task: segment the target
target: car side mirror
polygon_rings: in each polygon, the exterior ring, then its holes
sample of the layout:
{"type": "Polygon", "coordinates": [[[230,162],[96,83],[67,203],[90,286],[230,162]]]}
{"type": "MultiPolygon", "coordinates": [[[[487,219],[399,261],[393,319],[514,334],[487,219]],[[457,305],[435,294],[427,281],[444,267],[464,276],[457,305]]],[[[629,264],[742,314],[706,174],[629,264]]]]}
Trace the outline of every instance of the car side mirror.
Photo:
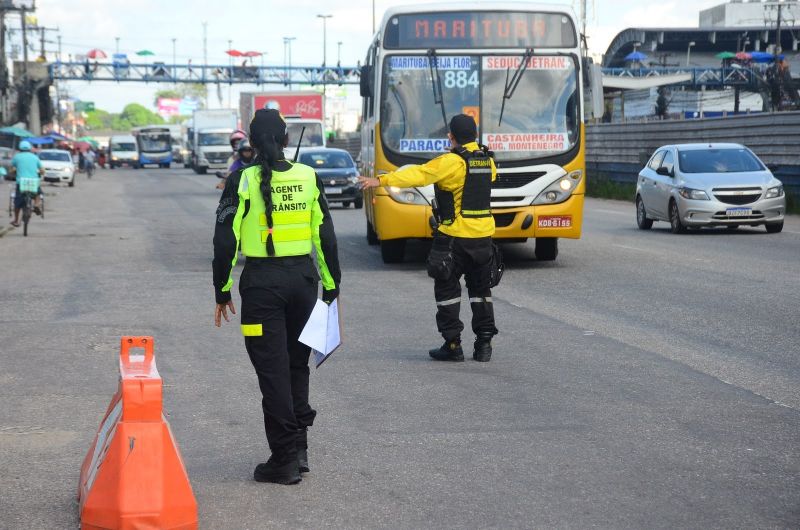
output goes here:
{"type": "Polygon", "coordinates": [[[774,173],[778,171],[780,168],[780,166],[776,164],[767,164],[767,168],[768,168],[770,172],[774,173]]]}
{"type": "Polygon", "coordinates": [[[670,170],[665,167],[661,166],[662,167],[657,168],[656,173],[660,175],[665,176],[672,177],[670,170]]]}

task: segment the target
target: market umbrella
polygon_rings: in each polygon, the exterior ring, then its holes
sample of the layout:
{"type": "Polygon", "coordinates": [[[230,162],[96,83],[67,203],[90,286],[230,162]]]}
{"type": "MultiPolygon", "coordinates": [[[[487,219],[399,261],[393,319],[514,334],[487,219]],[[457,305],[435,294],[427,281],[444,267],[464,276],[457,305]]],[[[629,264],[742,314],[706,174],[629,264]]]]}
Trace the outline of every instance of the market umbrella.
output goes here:
{"type": "Polygon", "coordinates": [[[735,54],[735,58],[739,60],[749,60],[753,57],[750,53],[742,51],[735,54]]]}
{"type": "Polygon", "coordinates": [[[89,58],[92,59],[102,59],[107,58],[107,54],[103,51],[99,49],[92,49],[85,55],[89,58]]]}
{"type": "Polygon", "coordinates": [[[629,61],[641,61],[647,58],[647,57],[648,56],[643,53],[638,51],[634,51],[625,56],[624,60],[629,61]]]}
{"type": "Polygon", "coordinates": [[[78,138],[77,142],[82,142],[90,144],[95,148],[98,148],[99,144],[95,139],[87,136],[79,138],[78,138]]]}
{"type": "Polygon", "coordinates": [[[736,54],[732,52],[726,51],[722,51],[724,52],[717,53],[715,56],[716,58],[724,60],[727,59],[732,59],[736,57],[736,54]]]}
{"type": "Polygon", "coordinates": [[[755,52],[751,52],[751,57],[754,62],[761,63],[765,63],[773,61],[775,57],[771,53],[758,51],[753,51],[755,52]]]}
{"type": "Polygon", "coordinates": [[[12,126],[9,126],[0,128],[0,133],[11,134],[23,138],[33,137],[35,135],[23,128],[12,126]]]}
{"type": "Polygon", "coordinates": [[[247,57],[258,57],[262,56],[262,53],[257,51],[246,51],[241,54],[242,56],[247,57]]]}
{"type": "Polygon", "coordinates": [[[156,54],[150,50],[146,49],[145,49],[135,52],[137,56],[153,56],[156,54]]]}
{"type": "Polygon", "coordinates": [[[243,55],[241,51],[233,49],[229,50],[228,49],[225,53],[233,57],[240,57],[243,55]]]}

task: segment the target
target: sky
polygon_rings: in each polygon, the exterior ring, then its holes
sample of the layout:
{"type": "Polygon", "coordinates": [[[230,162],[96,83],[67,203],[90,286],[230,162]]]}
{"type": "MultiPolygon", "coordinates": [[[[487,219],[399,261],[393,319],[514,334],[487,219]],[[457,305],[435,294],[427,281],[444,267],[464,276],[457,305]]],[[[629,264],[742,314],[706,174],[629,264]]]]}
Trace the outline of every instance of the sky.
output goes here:
{"type": "MultiPolygon", "coordinates": [[[[333,15],[327,22],[327,64],[336,64],[340,41],[342,66],[353,66],[364,56],[372,34],[372,0],[292,0],[288,2],[269,0],[258,2],[190,0],[37,0],[37,13],[40,25],[59,28],[62,39],[62,54],[84,54],[92,48],[100,48],[110,54],[115,51],[118,36],[120,52],[131,54],[138,50],[149,49],[156,53],[155,59],[170,63],[172,59],[172,38],[176,39],[176,62],[203,64],[203,22],[207,22],[208,64],[229,64],[225,52],[231,39],[233,49],[267,52],[264,58],[265,65],[284,65],[283,36],[296,37],[292,45],[292,65],[321,65],[323,53],[323,22],[316,14],[333,15]]],[[[587,0],[587,30],[590,52],[602,54],[615,35],[627,27],[656,27],[697,26],[699,10],[719,4],[725,0],[670,0],[646,3],[639,0],[587,0]]],[[[128,102],[137,102],[152,107],[154,91],[169,85],[146,85],[72,82],[67,85],[70,95],[86,101],[94,101],[98,108],[118,113],[128,102]]],[[[427,4],[430,0],[375,0],[376,23],[380,24],[385,9],[396,5],[427,4]]],[[[549,3],[570,6],[578,12],[579,1],[549,3]]],[[[238,89],[234,86],[233,101],[238,102],[238,89]]],[[[217,97],[211,96],[210,106],[218,105],[217,97]]],[[[256,86],[245,86],[242,90],[257,90],[256,86]]],[[[222,98],[227,101],[227,90],[222,98]]],[[[47,37],[55,42],[53,34],[47,37]]]]}

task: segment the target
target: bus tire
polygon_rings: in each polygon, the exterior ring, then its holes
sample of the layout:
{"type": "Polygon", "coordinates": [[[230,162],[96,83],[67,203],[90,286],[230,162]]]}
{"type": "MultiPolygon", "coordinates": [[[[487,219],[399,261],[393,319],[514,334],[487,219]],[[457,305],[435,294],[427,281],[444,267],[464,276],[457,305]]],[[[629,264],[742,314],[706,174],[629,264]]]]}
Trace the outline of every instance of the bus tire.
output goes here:
{"type": "Polygon", "coordinates": [[[404,239],[396,239],[392,240],[388,240],[380,241],[381,256],[384,263],[389,264],[402,263],[404,259],[406,240],[404,239]]]}
{"type": "Polygon", "coordinates": [[[535,255],[538,261],[554,261],[558,254],[558,238],[537,238],[535,241],[535,255]]]}
{"type": "Polygon", "coordinates": [[[378,237],[372,225],[368,219],[366,222],[367,227],[366,230],[366,238],[369,246],[379,245],[379,241],[378,237]]]}

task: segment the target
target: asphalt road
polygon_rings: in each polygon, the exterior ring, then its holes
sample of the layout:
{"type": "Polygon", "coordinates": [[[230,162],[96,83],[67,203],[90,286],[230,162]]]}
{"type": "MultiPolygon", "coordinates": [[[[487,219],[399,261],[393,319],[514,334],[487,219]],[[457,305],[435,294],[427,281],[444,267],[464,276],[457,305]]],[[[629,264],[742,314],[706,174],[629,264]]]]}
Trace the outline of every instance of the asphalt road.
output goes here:
{"type": "Polygon", "coordinates": [[[210,266],[216,179],[182,170],[99,171],[90,182],[81,175],[75,188],[48,187],[46,220],[34,219],[28,239],[0,222],[0,403],[0,528],[75,528],[79,522],[75,497],[80,465],[117,384],[118,343],[120,335],[154,335],[159,369],[165,381],[165,406],[192,481],[202,528],[798,528],[800,518],[800,219],[790,219],[783,234],[767,235],[762,228],[672,235],[659,223],[650,233],[636,230],[632,204],[589,200],[582,241],[562,241],[558,262],[535,262],[532,244],[505,246],[509,269],[493,296],[500,329],[492,363],[435,364],[425,352],[441,342],[435,331],[431,283],[424,271],[425,245],[413,244],[410,262],[396,266],[382,265],[377,248],[365,245],[363,212],[337,209],[334,213],[344,273],[342,297],[346,344],[320,370],[312,372],[312,403],[320,413],[311,434],[311,473],[295,488],[258,484],[250,479],[254,465],[267,457],[256,378],[246,356],[237,323],[214,329],[210,266]]]}

